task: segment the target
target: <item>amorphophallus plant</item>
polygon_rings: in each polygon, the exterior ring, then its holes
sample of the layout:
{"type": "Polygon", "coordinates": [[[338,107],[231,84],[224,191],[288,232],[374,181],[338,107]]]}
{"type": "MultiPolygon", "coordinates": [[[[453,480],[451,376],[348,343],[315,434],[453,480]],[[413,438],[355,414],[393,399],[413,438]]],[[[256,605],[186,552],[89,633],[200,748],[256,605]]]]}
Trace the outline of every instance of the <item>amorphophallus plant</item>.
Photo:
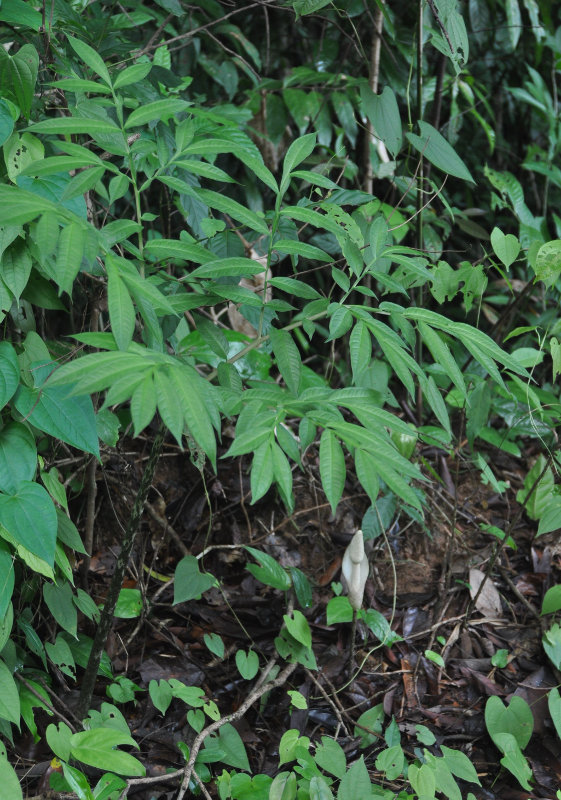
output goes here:
{"type": "Polygon", "coordinates": [[[364,542],[362,530],[358,530],[351,540],[344,553],[342,564],[342,572],[347,584],[347,592],[350,604],[355,611],[358,611],[362,606],[364,591],[369,572],[369,565],[364,546],[364,542]]]}

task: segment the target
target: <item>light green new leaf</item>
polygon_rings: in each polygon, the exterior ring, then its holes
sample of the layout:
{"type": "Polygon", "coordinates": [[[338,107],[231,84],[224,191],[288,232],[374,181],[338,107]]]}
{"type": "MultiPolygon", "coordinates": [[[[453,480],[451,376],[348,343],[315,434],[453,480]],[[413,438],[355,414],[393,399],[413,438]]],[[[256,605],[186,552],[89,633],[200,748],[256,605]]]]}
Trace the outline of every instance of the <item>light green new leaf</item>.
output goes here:
{"type": "Polygon", "coordinates": [[[240,649],[238,649],[235,656],[236,665],[241,676],[246,680],[253,680],[259,669],[259,658],[256,652],[250,649],[246,652],[240,649]]]}
{"type": "Polygon", "coordinates": [[[4,661],[0,660],[0,718],[12,722],[19,727],[20,723],[20,703],[18,691],[14,679],[10,670],[4,661]]]}
{"type": "Polygon", "coordinates": [[[402,128],[400,115],[395,93],[389,86],[385,86],[381,95],[374,94],[368,85],[364,84],[360,90],[360,94],[365,113],[372,125],[375,133],[384,143],[389,152],[395,159],[402,145],[402,128]]]}
{"type": "Polygon", "coordinates": [[[495,741],[496,736],[503,733],[507,733],[513,736],[521,749],[525,748],[531,737],[534,725],[534,720],[532,712],[528,704],[522,697],[514,695],[507,708],[499,697],[493,696],[488,699],[485,709],[485,723],[491,739],[495,741]]]}
{"type": "Polygon", "coordinates": [[[433,126],[426,122],[419,120],[420,136],[412,133],[405,134],[409,141],[424,157],[436,167],[449,175],[468,181],[476,184],[465,164],[450,144],[433,126]]]}
{"type": "Polygon", "coordinates": [[[138,744],[131,736],[112,728],[103,727],[80,732],[73,734],[70,740],[70,747],[72,757],[90,766],[105,770],[109,770],[118,774],[134,776],[145,776],[145,768],[137,759],[125,752],[113,749],[119,745],[125,745],[138,748],[138,744]]]}
{"type": "Polygon", "coordinates": [[[302,363],[300,353],[290,333],[287,331],[271,328],[269,333],[273,350],[277,363],[278,368],[289,390],[294,394],[298,394],[299,389],[302,376],[302,363]]]}
{"type": "Polygon", "coordinates": [[[71,36],[68,36],[68,42],[82,61],[109,85],[111,84],[109,73],[103,60],[93,48],[84,42],[71,36]]]}
{"type": "Polygon", "coordinates": [[[136,315],[133,303],[126,285],[120,276],[117,262],[108,254],[106,261],[106,269],[108,277],[107,295],[109,315],[112,331],[116,342],[120,350],[127,350],[134,332],[136,315]]]}
{"type": "Polygon", "coordinates": [[[342,447],[334,433],[329,429],[324,429],[320,441],[319,456],[320,454],[320,474],[323,488],[334,514],[343,493],[346,474],[345,458],[342,447]]]}

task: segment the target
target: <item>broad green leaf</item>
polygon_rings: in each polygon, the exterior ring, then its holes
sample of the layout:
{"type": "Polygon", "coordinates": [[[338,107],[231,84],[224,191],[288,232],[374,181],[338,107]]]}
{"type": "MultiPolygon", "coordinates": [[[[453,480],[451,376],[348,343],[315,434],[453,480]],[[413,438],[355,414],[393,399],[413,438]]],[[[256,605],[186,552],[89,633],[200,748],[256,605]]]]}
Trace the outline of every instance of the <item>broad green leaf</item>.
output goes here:
{"type": "Polygon", "coordinates": [[[77,610],[73,602],[73,593],[71,584],[66,581],[61,581],[58,585],[53,583],[45,583],[43,587],[43,595],[45,602],[54,618],[62,628],[76,638],[77,632],[77,610]]]}
{"type": "Polygon", "coordinates": [[[135,388],[131,397],[130,406],[134,429],[134,435],[137,436],[152,420],[156,411],[157,404],[156,391],[154,386],[153,377],[149,372],[135,388]]]}
{"type": "Polygon", "coordinates": [[[259,562],[259,566],[249,563],[246,568],[260,581],[265,584],[280,590],[287,591],[290,587],[290,578],[286,571],[273,557],[247,545],[245,549],[259,562]]]}
{"type": "Polygon", "coordinates": [[[5,250],[2,259],[2,263],[1,270],[3,283],[10,291],[16,301],[19,301],[20,296],[27,286],[31,274],[32,260],[31,255],[26,245],[20,239],[5,250]]]}
{"type": "Polygon", "coordinates": [[[215,633],[208,634],[204,634],[203,639],[207,647],[210,651],[214,655],[221,659],[224,657],[225,649],[224,641],[219,634],[215,633]]]}
{"type": "Polygon", "coordinates": [[[23,800],[22,788],[17,774],[14,769],[3,755],[0,759],[0,783],[3,793],[12,800],[23,800]]]}
{"type": "Polygon", "coordinates": [[[20,699],[15,681],[10,670],[4,661],[0,659],[0,718],[13,723],[19,728],[20,724],[20,699]]]}
{"type": "Polygon", "coordinates": [[[474,766],[466,754],[459,750],[454,750],[441,744],[441,749],[445,763],[453,775],[463,780],[481,785],[474,766]]]}
{"type": "Polygon", "coordinates": [[[357,321],[349,338],[349,349],[353,378],[355,384],[369,365],[372,359],[372,343],[370,334],[367,327],[362,320],[357,321]]]}
{"type": "Polygon", "coordinates": [[[3,539],[0,539],[0,653],[9,637],[13,620],[13,614],[11,602],[15,581],[14,559],[11,550],[3,539]]]}
{"type": "Polygon", "coordinates": [[[323,488],[334,514],[343,493],[346,475],[345,457],[340,443],[332,430],[326,428],[323,432],[320,441],[319,456],[320,454],[320,474],[323,488]]]}
{"type": "Polygon", "coordinates": [[[377,460],[371,453],[357,448],[355,451],[355,466],[358,479],[365,490],[372,503],[375,503],[378,497],[380,487],[377,475],[377,460]]]}
{"type": "Polygon", "coordinates": [[[37,454],[34,438],[28,427],[20,423],[10,421],[0,432],[0,491],[10,494],[15,493],[22,481],[32,481],[37,468],[37,454]]]}
{"type": "Polygon", "coordinates": [[[45,643],[45,649],[49,658],[57,667],[62,673],[67,675],[74,680],[75,676],[75,663],[68,644],[59,633],[54,643],[48,642],[45,643]]]}
{"type": "Polygon", "coordinates": [[[557,612],[561,607],[561,585],[557,584],[557,585],[550,587],[545,594],[542,603],[541,615],[557,612]]]}
{"type": "Polygon", "coordinates": [[[447,140],[431,125],[424,121],[419,121],[420,136],[412,133],[405,134],[409,141],[424,157],[436,167],[449,175],[474,183],[472,176],[464,163],[447,140]]]}
{"type": "Polygon", "coordinates": [[[290,635],[305,647],[310,648],[312,644],[311,633],[309,625],[305,617],[299,610],[295,609],[292,613],[292,617],[286,613],[283,617],[284,622],[290,635]]]}
{"type": "Polygon", "coordinates": [[[357,798],[368,798],[371,794],[371,782],[364,762],[364,758],[362,755],[357,761],[356,760],[341,779],[337,795],[337,800],[357,800],[357,798]]]}
{"type": "Polygon", "coordinates": [[[548,692],[548,708],[558,736],[561,740],[561,696],[558,689],[555,687],[548,692]]]}
{"type": "Polygon", "coordinates": [[[518,256],[520,249],[520,243],[516,237],[512,234],[505,234],[496,226],[491,233],[491,244],[496,255],[505,267],[508,269],[518,256]]]}
{"type": "Polygon", "coordinates": [[[321,744],[316,747],[315,760],[319,767],[337,778],[342,778],[346,771],[346,756],[344,750],[337,741],[326,736],[322,736],[321,744]]]}
{"type": "Polygon", "coordinates": [[[295,800],[297,792],[297,785],[296,774],[292,772],[281,772],[276,775],[270,787],[269,791],[268,800],[295,800]]]}
{"type": "Polygon", "coordinates": [[[200,573],[198,560],[193,556],[188,555],[183,557],[177,565],[175,572],[174,589],[174,598],[173,603],[176,604],[198,598],[204,592],[216,584],[216,579],[209,573],[200,573]]]}
{"type": "MultiPolygon", "coordinates": [[[[545,508],[539,519],[538,536],[555,531],[561,528],[561,497],[557,495],[549,498],[545,508]]],[[[546,594],[546,598],[549,591],[557,587],[552,587],[546,594]]],[[[542,611],[542,613],[550,613],[542,611]]],[[[544,601],[545,604],[545,596],[544,601]]]]}
{"type": "Polygon", "coordinates": [[[129,734],[110,728],[96,728],[80,732],[73,734],[70,740],[70,747],[72,757],[90,766],[114,772],[118,774],[134,776],[145,776],[145,768],[138,760],[129,754],[119,750],[113,749],[119,745],[125,745],[139,748],[136,742],[129,734]]]}
{"type": "Polygon", "coordinates": [[[41,486],[33,482],[21,481],[16,493],[9,495],[0,495],[0,523],[10,535],[10,540],[25,547],[29,551],[45,561],[50,566],[54,566],[54,560],[57,530],[57,517],[55,507],[46,490],[41,486]]]}
{"type": "Polygon", "coordinates": [[[291,4],[297,16],[302,16],[316,12],[327,5],[333,0],[292,0],[291,4]]]}
{"type": "Polygon", "coordinates": [[[369,87],[365,84],[360,87],[360,93],[365,113],[372,125],[375,133],[384,143],[391,155],[395,158],[401,149],[402,141],[402,129],[401,120],[395,93],[389,86],[385,86],[381,95],[375,95],[369,87]]]}
{"type": "Polygon", "coordinates": [[[172,690],[168,682],[164,680],[157,681],[153,679],[149,684],[149,694],[153,704],[159,711],[164,716],[173,698],[172,690]]]}
{"type": "Polygon", "coordinates": [[[361,714],[357,722],[362,728],[354,727],[354,737],[360,737],[360,747],[364,748],[372,744],[381,738],[382,728],[385,716],[384,711],[383,704],[380,703],[361,714]],[[363,728],[369,729],[366,732],[363,728]]]}
{"type": "Polygon", "coordinates": [[[250,768],[245,747],[242,739],[239,733],[230,723],[227,723],[219,729],[218,736],[218,743],[223,755],[220,760],[224,763],[235,768],[250,772],[250,768]]]}
{"type": "Polygon", "coordinates": [[[0,9],[0,20],[12,25],[30,28],[36,32],[39,31],[43,23],[42,15],[23,0],[4,0],[0,9]]]}
{"type": "Polygon", "coordinates": [[[89,167],[79,172],[73,177],[67,185],[61,197],[61,203],[76,197],[83,195],[90,191],[100,180],[103,176],[106,170],[105,165],[89,167]]]}
{"type": "Polygon", "coordinates": [[[279,289],[289,294],[306,299],[315,299],[321,297],[318,291],[313,287],[306,284],[302,281],[293,278],[283,277],[279,277],[277,278],[272,278],[268,281],[268,285],[279,289]]]}
{"type": "Polygon", "coordinates": [[[35,389],[20,386],[15,398],[15,405],[20,414],[41,430],[71,445],[94,455],[99,456],[99,444],[92,402],[89,397],[81,395],[68,397],[68,389],[47,384],[35,389]]]}
{"type": "Polygon", "coordinates": [[[111,84],[109,73],[103,60],[93,48],[84,42],[74,37],[68,36],[68,41],[72,48],[83,62],[109,85],[111,84]]]}
{"type": "Polygon", "coordinates": [[[241,676],[246,680],[252,680],[256,675],[259,669],[259,658],[256,652],[250,649],[246,652],[240,649],[238,649],[235,656],[236,665],[241,676]]]}
{"type": "Polygon", "coordinates": [[[182,440],[184,425],[184,420],[183,411],[177,397],[177,391],[173,379],[175,373],[175,369],[160,369],[154,371],[153,378],[155,392],[158,409],[162,420],[174,437],[181,448],[182,446],[182,440]]]}
{"type": "Polygon", "coordinates": [[[143,105],[131,112],[125,124],[126,129],[143,125],[154,120],[158,120],[166,122],[172,117],[181,112],[186,110],[191,104],[178,98],[166,98],[143,105]]]}
{"type": "Polygon", "coordinates": [[[287,331],[270,328],[269,335],[279,371],[289,390],[294,394],[298,394],[302,376],[302,363],[300,353],[290,333],[287,331]]]}
{"type": "Polygon", "coordinates": [[[556,239],[544,243],[539,249],[533,265],[536,275],[536,279],[543,281],[547,287],[552,286],[558,278],[561,272],[561,239],[556,239]]]}
{"type": "Polygon", "coordinates": [[[522,697],[515,695],[511,698],[510,704],[507,708],[499,697],[493,696],[488,699],[485,709],[485,717],[486,727],[493,742],[498,734],[507,733],[513,736],[521,749],[525,748],[531,737],[534,725],[534,720],[532,712],[528,704],[522,697]]]}
{"type": "Polygon", "coordinates": [[[12,57],[5,47],[0,48],[0,91],[3,96],[14,101],[19,107],[25,117],[29,118],[37,78],[39,63],[39,58],[36,48],[31,44],[23,44],[12,57]]]}
{"type": "Polygon", "coordinates": [[[310,781],[309,790],[310,800],[333,800],[333,795],[331,790],[323,777],[315,776],[310,781]]]}
{"type": "Polygon", "coordinates": [[[514,735],[507,732],[497,733],[493,739],[494,742],[504,755],[499,762],[514,775],[522,787],[527,791],[531,791],[532,788],[529,782],[533,777],[533,772],[522,752],[519,744],[514,735]]]}
{"type": "Polygon", "coordinates": [[[49,211],[57,212],[58,210],[55,204],[50,201],[30,192],[15,186],[4,185],[0,185],[0,205],[2,208],[2,224],[6,226],[9,225],[18,225],[30,222],[43,213],[49,211]]]}
{"type": "Polygon", "coordinates": [[[331,625],[339,623],[351,622],[353,617],[354,611],[347,596],[345,595],[331,598],[328,602],[326,612],[327,624],[331,625]]]}

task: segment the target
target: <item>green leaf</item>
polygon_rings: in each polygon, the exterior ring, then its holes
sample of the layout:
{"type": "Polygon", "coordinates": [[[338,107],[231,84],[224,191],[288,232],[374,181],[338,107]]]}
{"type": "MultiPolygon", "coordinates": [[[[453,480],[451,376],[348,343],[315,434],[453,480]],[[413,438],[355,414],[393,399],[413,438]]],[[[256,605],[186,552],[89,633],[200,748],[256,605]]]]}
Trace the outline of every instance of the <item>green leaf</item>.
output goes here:
{"type": "Polygon", "coordinates": [[[236,665],[241,676],[246,680],[253,680],[259,669],[259,659],[257,653],[251,649],[246,652],[240,649],[238,649],[235,656],[236,665]]]}
{"type": "Polygon", "coordinates": [[[152,67],[151,62],[134,64],[124,69],[118,73],[113,83],[113,86],[115,90],[138,82],[144,79],[150,71],[152,67]]]}
{"type": "Polygon", "coordinates": [[[361,714],[357,721],[363,728],[355,727],[353,736],[360,737],[360,747],[364,748],[372,744],[381,738],[382,728],[385,715],[383,705],[384,704],[380,703],[361,714]],[[367,731],[362,729],[367,727],[367,731]],[[372,733],[367,732],[372,730],[372,733]]]}
{"type": "Polygon", "coordinates": [[[297,791],[297,785],[296,774],[292,772],[281,772],[275,776],[269,790],[268,800],[295,800],[297,791]]]}
{"type": "Polygon", "coordinates": [[[537,279],[543,281],[548,288],[555,283],[561,272],[561,240],[557,239],[545,243],[540,247],[536,256],[533,266],[537,279]]]}
{"type": "Polygon", "coordinates": [[[18,776],[14,769],[4,756],[0,756],[0,784],[5,795],[5,796],[10,798],[10,800],[23,800],[22,790],[18,776]]]}
{"type": "Polygon", "coordinates": [[[523,755],[519,744],[514,736],[507,732],[496,734],[493,740],[496,745],[505,755],[501,758],[500,763],[513,774],[523,788],[527,791],[531,791],[531,786],[529,782],[533,777],[533,773],[526,759],[523,755]]]}
{"type": "Polygon", "coordinates": [[[43,595],[45,602],[54,618],[62,628],[76,638],[77,632],[77,610],[73,602],[73,593],[71,584],[66,581],[61,581],[58,585],[51,583],[45,583],[43,587],[43,595]]]}
{"type": "Polygon", "coordinates": [[[288,388],[292,393],[297,394],[299,390],[302,376],[302,363],[299,351],[290,333],[287,331],[271,328],[269,333],[273,350],[277,363],[278,368],[288,388]]]}
{"type": "Polygon", "coordinates": [[[0,48],[0,91],[4,97],[14,100],[26,118],[29,118],[37,78],[39,63],[39,58],[36,48],[31,44],[23,44],[12,57],[5,47],[0,48]]]}
{"type": "Polygon", "coordinates": [[[320,441],[319,456],[320,454],[320,474],[323,488],[330,504],[334,514],[338,504],[342,496],[346,477],[346,470],[344,453],[339,441],[331,429],[324,429],[320,441]]]}
{"type": "Polygon", "coordinates": [[[0,718],[13,723],[19,728],[20,724],[20,699],[15,681],[10,670],[4,661],[0,659],[0,718]]]}
{"type": "Polygon", "coordinates": [[[68,36],[68,41],[72,48],[83,62],[109,85],[111,84],[109,73],[103,60],[94,49],[84,42],[71,36],[68,36]]]}
{"type": "Polygon", "coordinates": [[[94,136],[97,134],[112,134],[120,132],[118,127],[108,119],[104,119],[83,117],[56,117],[33,124],[28,127],[28,130],[38,133],[61,135],[86,134],[94,136]]]}
{"type": "Polygon", "coordinates": [[[2,223],[4,226],[25,224],[33,220],[42,213],[50,211],[57,212],[58,210],[55,204],[46,199],[15,186],[4,185],[0,185],[0,205],[2,208],[2,223]]]}
{"type": "Polygon", "coordinates": [[[391,155],[395,158],[402,146],[402,128],[400,115],[395,93],[389,86],[385,86],[381,95],[375,95],[369,86],[365,84],[360,87],[361,100],[366,114],[373,127],[375,133],[384,143],[391,155]]]}
{"type": "Polygon", "coordinates": [[[310,800],[333,800],[333,795],[328,785],[323,777],[315,776],[310,781],[309,790],[310,800]]]}
{"type": "Polygon", "coordinates": [[[174,589],[174,604],[186,602],[192,599],[198,598],[206,591],[216,584],[216,579],[209,573],[201,573],[199,567],[199,562],[194,556],[188,555],[183,557],[177,565],[175,572],[174,589]]]}
{"type": "Polygon", "coordinates": [[[121,588],[118,597],[114,613],[115,618],[127,619],[138,618],[142,612],[143,604],[141,593],[139,589],[129,588],[121,588]]]}
{"type": "Polygon", "coordinates": [[[274,249],[282,253],[293,255],[298,255],[308,259],[329,262],[333,262],[333,257],[318,247],[310,244],[298,241],[279,239],[274,244],[274,249]]]}
{"type": "Polygon", "coordinates": [[[209,261],[215,260],[215,255],[200,244],[186,242],[181,240],[167,239],[155,239],[147,242],[144,249],[144,253],[152,255],[158,260],[162,260],[167,258],[171,258],[203,264],[209,261]]]}
{"type": "Polygon", "coordinates": [[[10,494],[17,492],[19,486],[22,481],[32,481],[37,468],[37,454],[34,438],[28,427],[20,423],[10,421],[0,432],[0,491],[10,494]]]}
{"type": "Polygon", "coordinates": [[[316,12],[332,2],[332,0],[292,0],[291,4],[297,16],[302,16],[316,12]]]}
{"type": "Polygon", "coordinates": [[[337,778],[342,778],[346,771],[346,756],[344,751],[337,741],[326,736],[322,736],[321,744],[316,747],[315,760],[319,767],[337,778]]]}
{"type": "Polygon", "coordinates": [[[508,269],[512,263],[516,260],[520,250],[520,244],[517,238],[512,234],[505,234],[496,226],[491,233],[491,243],[495,253],[504,266],[508,269]]]}
{"type": "Polygon", "coordinates": [[[308,622],[302,613],[297,609],[292,612],[292,616],[285,614],[283,617],[284,622],[290,635],[299,642],[306,648],[311,648],[312,642],[311,633],[308,622]]]}
{"type": "Polygon", "coordinates": [[[17,492],[10,495],[0,495],[0,523],[7,531],[14,543],[23,545],[26,549],[46,562],[52,568],[54,564],[57,528],[57,519],[55,507],[46,490],[41,486],[33,482],[23,481],[19,484],[17,492]]]}
{"type": "Polygon", "coordinates": [[[250,563],[246,567],[251,574],[264,584],[283,591],[287,591],[290,587],[290,578],[285,569],[271,556],[256,549],[245,545],[245,549],[259,562],[259,566],[250,563]]]}
{"type": "Polygon", "coordinates": [[[561,609],[561,585],[556,585],[549,588],[544,596],[542,603],[541,615],[553,613],[561,609]]]}
{"type": "Polygon", "coordinates": [[[131,112],[125,124],[126,129],[143,125],[154,120],[167,122],[170,118],[185,110],[192,104],[178,98],[168,98],[151,102],[143,105],[131,112]]]}
{"type": "Polygon", "coordinates": [[[371,785],[369,776],[364,761],[364,757],[362,756],[357,761],[356,760],[342,778],[339,787],[337,795],[337,800],[356,800],[359,798],[368,798],[371,794],[371,785]]]}
{"type": "Polygon", "coordinates": [[[444,368],[445,373],[449,376],[464,398],[467,398],[465,383],[462,373],[448,346],[439,335],[428,325],[421,321],[418,324],[418,328],[425,343],[429,349],[434,360],[444,368]]]}
{"type": "Polygon", "coordinates": [[[354,611],[347,596],[345,595],[331,598],[328,602],[326,611],[327,615],[327,624],[330,625],[340,623],[346,623],[352,621],[354,611]]]}
{"type": "Polygon", "coordinates": [[[224,642],[219,634],[213,632],[209,634],[204,634],[203,638],[206,646],[210,651],[212,653],[220,659],[223,659],[225,650],[224,642]]]}
{"type": "Polygon", "coordinates": [[[218,739],[220,747],[224,754],[220,760],[224,763],[233,767],[239,769],[249,772],[250,768],[244,744],[240,735],[229,722],[219,728],[218,739]]]}
{"type": "Polygon", "coordinates": [[[153,704],[159,710],[161,714],[165,716],[167,710],[173,698],[172,690],[168,682],[164,680],[160,680],[159,683],[154,679],[149,682],[149,694],[153,704]]]}
{"type": "Polygon", "coordinates": [[[227,276],[240,277],[250,276],[261,273],[265,271],[265,266],[256,260],[243,257],[230,257],[208,262],[197,268],[189,273],[189,279],[196,278],[219,278],[227,276]]]}
{"type": "Polygon", "coordinates": [[[231,198],[211,190],[198,188],[192,193],[210,207],[230,216],[242,223],[252,230],[263,234],[268,235],[269,229],[264,219],[256,213],[247,208],[231,198]]]}
{"type": "Polygon", "coordinates": [[[71,223],[63,228],[59,237],[56,259],[56,281],[60,288],[61,292],[65,291],[71,296],[74,281],[80,269],[85,245],[86,241],[85,232],[82,226],[77,223],[71,223]]]}
{"type": "Polygon", "coordinates": [[[15,578],[14,561],[11,550],[4,540],[0,539],[0,653],[9,638],[13,621],[13,610],[11,604],[11,600],[15,583],[15,578]]]}
{"type": "Polygon", "coordinates": [[[450,144],[433,126],[426,122],[419,120],[420,136],[412,133],[405,134],[409,141],[423,156],[437,168],[450,175],[476,184],[466,166],[450,144]]]}
{"type": "Polygon", "coordinates": [[[48,384],[34,390],[21,385],[15,397],[15,405],[19,413],[33,425],[43,431],[71,445],[99,457],[99,445],[92,402],[90,398],[82,395],[68,398],[68,389],[48,384]]]}
{"type": "Polygon", "coordinates": [[[156,393],[152,374],[150,373],[144,377],[134,390],[130,402],[130,407],[134,428],[134,435],[138,436],[141,431],[150,423],[156,413],[157,403],[156,393]]]}
{"type": "Polygon", "coordinates": [[[288,187],[290,182],[290,175],[293,169],[306,159],[313,151],[316,145],[317,137],[316,133],[310,133],[295,139],[291,144],[286,153],[284,160],[282,177],[280,187],[280,194],[284,194],[288,187]]]}
{"type": "Polygon", "coordinates": [[[267,493],[272,483],[274,475],[274,467],[271,448],[271,441],[267,439],[255,449],[251,470],[251,483],[252,505],[267,493]]]}
{"type": "Polygon", "coordinates": [[[548,692],[548,708],[558,736],[561,740],[561,696],[558,689],[555,687],[548,692]]]}
{"type": "Polygon", "coordinates": [[[451,773],[457,777],[463,780],[481,785],[474,766],[466,754],[459,750],[454,750],[443,745],[440,745],[444,760],[451,773]]]}
{"type": "Polygon", "coordinates": [[[145,768],[138,760],[129,754],[119,750],[113,749],[119,745],[125,745],[138,748],[136,741],[129,735],[115,729],[104,727],[80,732],[73,734],[70,740],[70,747],[72,757],[90,766],[105,770],[110,770],[118,774],[134,776],[145,776],[145,768]]]}
{"type": "Polygon", "coordinates": [[[561,528],[561,497],[555,495],[549,498],[544,510],[541,514],[539,521],[538,531],[537,536],[554,531],[555,531],[561,528]]]}
{"type": "Polygon", "coordinates": [[[136,317],[134,306],[125,282],[121,279],[117,262],[108,254],[106,261],[106,269],[108,277],[107,294],[108,308],[112,331],[119,350],[127,350],[134,332],[136,317]]]}
{"type": "Polygon", "coordinates": [[[491,739],[495,742],[497,735],[507,733],[513,736],[521,749],[525,748],[531,737],[534,725],[534,720],[532,712],[528,704],[522,697],[515,695],[511,699],[509,706],[505,706],[499,697],[493,696],[488,699],[485,709],[485,722],[491,739]]]}

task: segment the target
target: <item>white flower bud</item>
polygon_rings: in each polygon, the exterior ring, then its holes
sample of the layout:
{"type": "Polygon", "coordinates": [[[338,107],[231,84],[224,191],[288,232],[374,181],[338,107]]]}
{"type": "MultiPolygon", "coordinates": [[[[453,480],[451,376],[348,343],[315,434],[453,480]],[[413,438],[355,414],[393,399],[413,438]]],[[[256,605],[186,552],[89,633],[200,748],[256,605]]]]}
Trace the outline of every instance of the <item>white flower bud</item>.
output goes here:
{"type": "Polygon", "coordinates": [[[353,537],[347,547],[343,557],[342,568],[342,573],[347,585],[347,592],[350,603],[354,610],[359,610],[362,606],[364,591],[369,572],[369,565],[367,556],[364,547],[363,533],[360,529],[353,537]]]}

